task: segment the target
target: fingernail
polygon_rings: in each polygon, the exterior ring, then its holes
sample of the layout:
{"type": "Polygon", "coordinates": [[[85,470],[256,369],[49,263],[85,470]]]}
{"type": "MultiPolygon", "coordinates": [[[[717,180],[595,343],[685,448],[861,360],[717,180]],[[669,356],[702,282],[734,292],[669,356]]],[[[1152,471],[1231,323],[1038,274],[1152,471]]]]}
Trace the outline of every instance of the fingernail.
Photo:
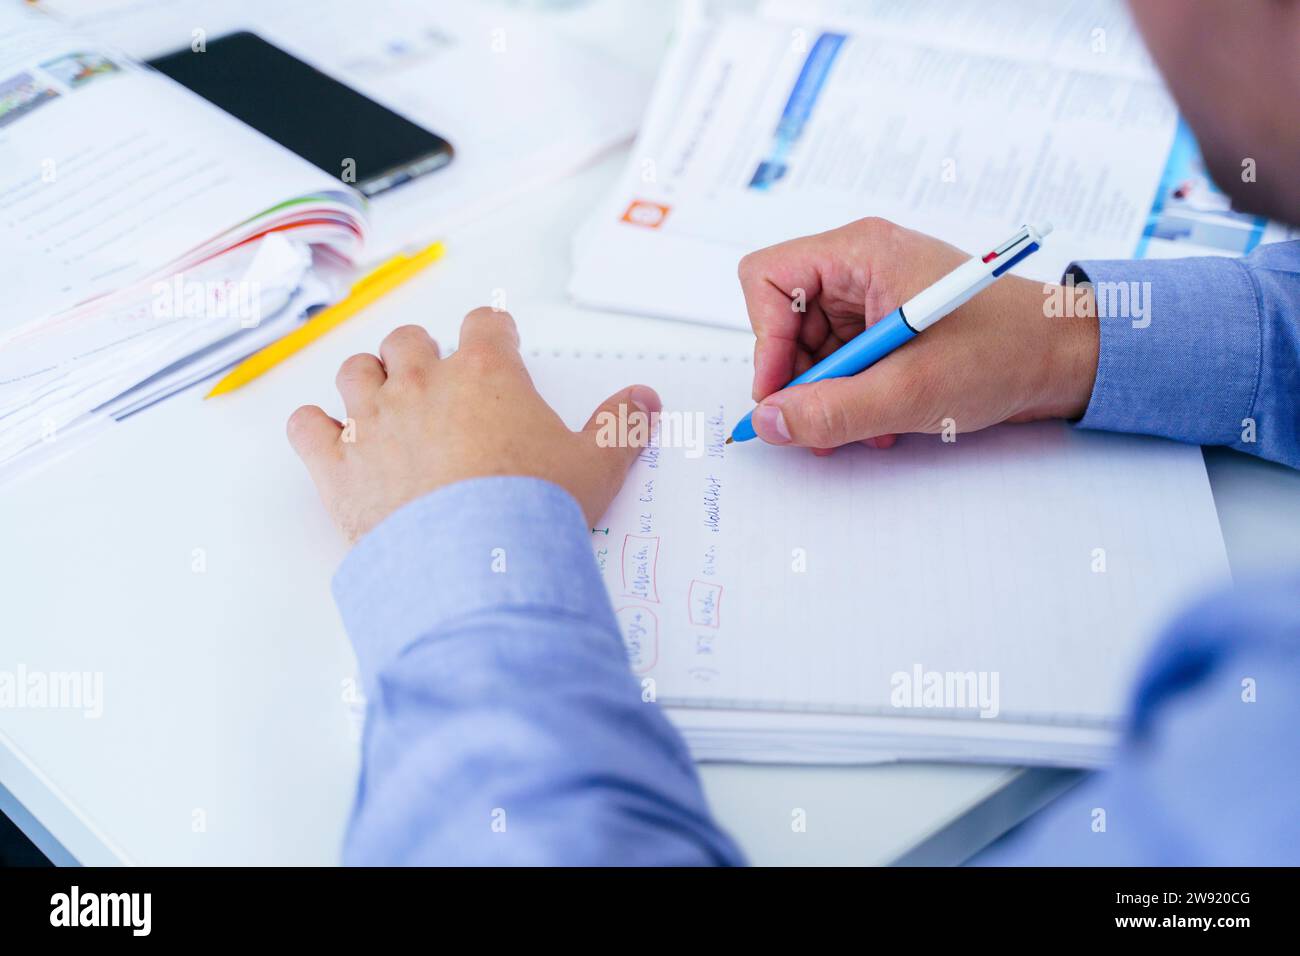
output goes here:
{"type": "Polygon", "coordinates": [[[660,409],[661,403],[657,393],[649,387],[638,385],[632,388],[629,393],[629,399],[643,413],[650,414],[660,409]]]}
{"type": "Polygon", "coordinates": [[[870,438],[862,440],[862,444],[866,446],[874,449],[878,449],[879,447],[877,440],[874,438],[870,438]]]}
{"type": "Polygon", "coordinates": [[[767,442],[777,444],[786,444],[791,442],[791,435],[787,426],[781,409],[774,405],[763,404],[759,406],[754,413],[752,419],[756,432],[767,442]]]}

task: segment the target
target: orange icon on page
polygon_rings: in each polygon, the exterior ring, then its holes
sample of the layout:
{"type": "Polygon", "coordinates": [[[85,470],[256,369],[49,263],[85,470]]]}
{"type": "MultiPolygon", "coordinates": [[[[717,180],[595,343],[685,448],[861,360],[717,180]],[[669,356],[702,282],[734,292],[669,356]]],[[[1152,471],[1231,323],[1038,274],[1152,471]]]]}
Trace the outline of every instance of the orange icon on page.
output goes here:
{"type": "Polygon", "coordinates": [[[670,206],[643,200],[633,200],[621,217],[622,221],[630,224],[652,229],[657,229],[663,222],[670,211],[670,206]]]}

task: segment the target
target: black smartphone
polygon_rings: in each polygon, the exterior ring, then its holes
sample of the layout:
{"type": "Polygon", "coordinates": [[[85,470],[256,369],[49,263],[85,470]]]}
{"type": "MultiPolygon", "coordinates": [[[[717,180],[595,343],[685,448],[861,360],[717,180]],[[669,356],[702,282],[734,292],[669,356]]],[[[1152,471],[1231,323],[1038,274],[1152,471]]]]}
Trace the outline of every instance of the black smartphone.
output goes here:
{"type": "Polygon", "coordinates": [[[201,53],[186,49],[148,61],[150,65],[326,172],[372,196],[439,169],[452,161],[453,148],[446,140],[372,100],[250,32],[243,31],[209,40],[201,53]]]}

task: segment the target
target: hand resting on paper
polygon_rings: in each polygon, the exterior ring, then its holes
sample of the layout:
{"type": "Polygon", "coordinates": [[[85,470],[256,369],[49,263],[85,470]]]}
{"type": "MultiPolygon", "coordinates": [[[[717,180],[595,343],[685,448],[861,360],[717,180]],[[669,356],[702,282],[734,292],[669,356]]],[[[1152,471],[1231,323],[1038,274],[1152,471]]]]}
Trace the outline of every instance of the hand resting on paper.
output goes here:
{"type": "Polygon", "coordinates": [[[600,405],[583,432],[572,432],[536,391],[519,353],[516,326],[510,314],[482,307],[468,314],[462,326],[459,349],[445,359],[424,328],[408,324],[393,331],[382,341],[378,356],[359,353],[344,362],[335,381],[345,404],[347,422],[340,422],[315,405],[299,407],[287,422],[290,442],[305,464],[331,516],[347,540],[353,543],[400,506],[448,484],[478,477],[516,475],[550,480],[573,495],[591,523],[604,513],[640,450],[636,447],[602,447],[596,442],[601,411],[617,414],[622,404],[629,421],[661,408],[656,392],[642,385],[625,388],[600,405]]]}
{"type": "Polygon", "coordinates": [[[975,431],[1001,422],[1081,417],[1087,407],[1098,365],[1099,329],[1086,288],[1060,290],[1078,298],[1070,318],[1048,317],[1044,305],[1049,285],[1013,276],[1004,277],[939,323],[859,375],[784,389],[789,381],[968,258],[967,254],[937,239],[870,217],[818,235],[796,239],[754,252],[740,261],[739,275],[756,341],[754,363],[755,430],[765,441],[825,450],[855,441],[883,449],[892,445],[900,432],[939,433],[949,419],[958,432],[975,431]]]}

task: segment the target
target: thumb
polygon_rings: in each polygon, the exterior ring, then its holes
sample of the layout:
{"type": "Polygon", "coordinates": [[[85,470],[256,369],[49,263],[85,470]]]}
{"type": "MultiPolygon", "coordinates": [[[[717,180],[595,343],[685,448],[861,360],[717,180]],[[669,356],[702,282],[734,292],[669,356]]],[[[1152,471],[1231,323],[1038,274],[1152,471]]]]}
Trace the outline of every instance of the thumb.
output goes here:
{"type": "Polygon", "coordinates": [[[633,385],[617,392],[599,406],[584,427],[583,432],[599,451],[596,457],[609,478],[616,486],[621,484],[627,471],[638,455],[650,442],[652,435],[652,415],[660,411],[663,404],[654,390],[645,385],[633,385]]]}
{"type": "Polygon", "coordinates": [[[793,386],[770,396],[757,407],[752,422],[759,437],[772,444],[790,444],[814,448],[830,448],[906,430],[893,421],[893,402],[884,367],[879,367],[853,377],[829,379],[809,384],[793,386]]]}

